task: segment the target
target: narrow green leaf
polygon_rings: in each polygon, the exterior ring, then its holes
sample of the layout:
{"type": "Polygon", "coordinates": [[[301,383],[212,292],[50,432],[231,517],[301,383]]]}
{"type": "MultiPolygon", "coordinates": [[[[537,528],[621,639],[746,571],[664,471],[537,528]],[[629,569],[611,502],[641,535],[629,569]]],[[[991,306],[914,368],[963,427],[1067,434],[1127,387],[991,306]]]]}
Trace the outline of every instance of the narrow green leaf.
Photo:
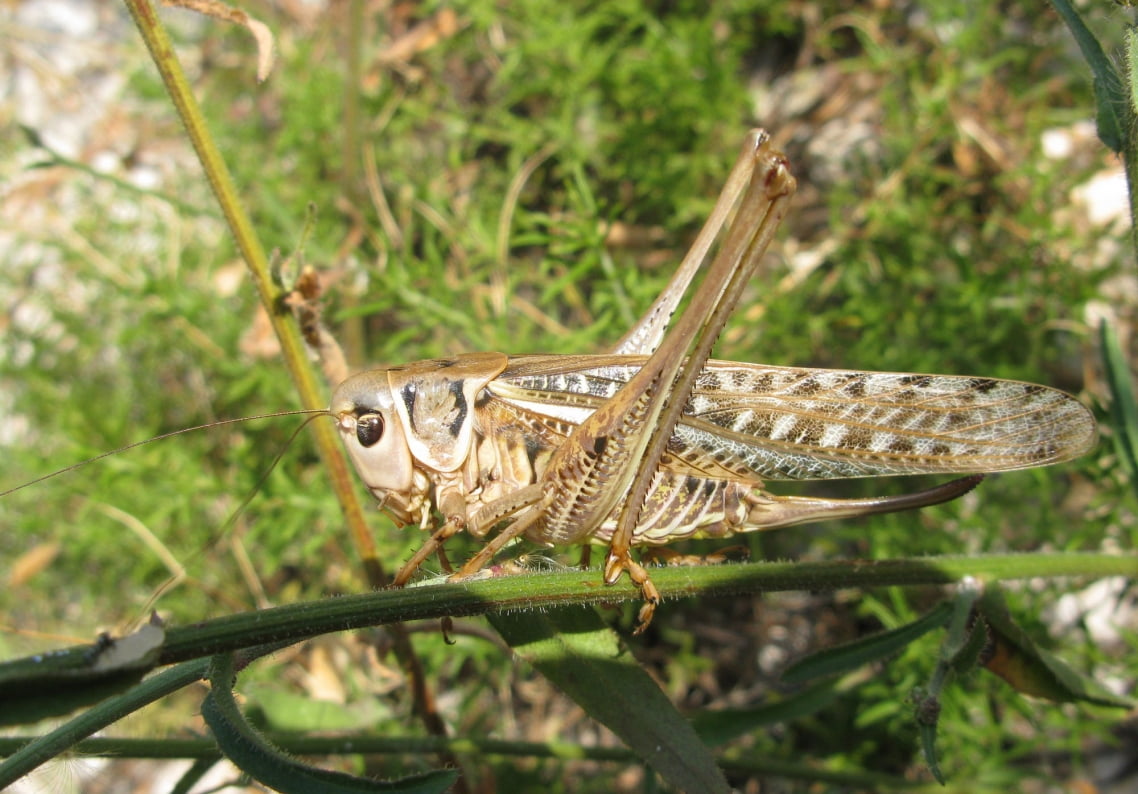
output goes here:
{"type": "Polygon", "coordinates": [[[39,678],[29,679],[29,688],[19,690],[6,687],[0,695],[3,706],[0,710],[0,727],[19,725],[28,725],[50,718],[63,716],[84,707],[96,704],[110,697],[127,692],[140,681],[143,675],[141,670],[120,672],[99,677],[96,681],[93,677],[81,679],[51,678],[39,678]]]}
{"type": "Polygon", "coordinates": [[[286,794],[360,794],[366,792],[403,792],[407,794],[443,794],[457,779],[457,771],[439,770],[395,781],[376,781],[322,769],[299,763],[271,744],[247,722],[234,701],[231,688],[234,678],[234,669],[231,656],[219,656],[214,659],[211,672],[211,691],[203,701],[201,712],[222,752],[241,769],[256,780],[286,794]]]}
{"type": "Polygon", "coordinates": [[[979,653],[974,647],[977,632],[969,627],[973,624],[974,606],[982,591],[979,581],[969,576],[962,579],[949,606],[951,613],[947,621],[946,629],[928,685],[915,690],[912,696],[914,703],[914,716],[926,764],[936,780],[944,785],[945,781],[940,768],[936,744],[937,730],[941,708],[941,694],[955,671],[955,663],[964,653],[979,653]]]}
{"type": "Polygon", "coordinates": [[[985,666],[1021,693],[1058,702],[1072,702],[1079,701],[1114,707],[1131,708],[1135,706],[1135,700],[1111,693],[1096,681],[1078,672],[1035,644],[1028,634],[1018,627],[1012,620],[1001,597],[995,589],[988,589],[977,605],[990,628],[990,642],[984,661],[985,666]]]}
{"type": "Polygon", "coordinates": [[[981,656],[987,644],[988,638],[987,624],[979,615],[969,630],[966,641],[951,657],[948,661],[951,671],[957,675],[965,675],[971,672],[979,665],[981,656]]]}
{"type": "Polygon", "coordinates": [[[843,688],[837,679],[828,679],[775,702],[748,709],[735,709],[700,712],[692,717],[691,724],[697,733],[708,746],[715,746],[726,743],[760,728],[784,723],[816,713],[828,707],[838,698],[843,688]]]}
{"type": "Polygon", "coordinates": [[[1135,400],[1130,371],[1126,357],[1121,348],[1116,335],[1107,322],[1100,323],[1100,340],[1107,379],[1111,395],[1110,411],[1115,432],[1114,447],[1130,477],[1132,486],[1138,489],[1138,404],[1135,400]]]}
{"type": "Polygon", "coordinates": [[[918,699],[916,706],[917,728],[917,735],[921,737],[921,750],[929,770],[940,785],[945,785],[945,775],[940,770],[940,760],[937,754],[937,723],[940,719],[940,703],[935,697],[924,696],[918,699]]]}
{"type": "MultiPolygon", "coordinates": [[[[122,694],[108,698],[13,752],[0,766],[0,790],[45,762],[60,755],[79,742],[110,724],[167,695],[201,679],[206,671],[206,662],[198,661],[183,664],[154,674],[122,694]]],[[[38,696],[45,696],[45,692],[37,691],[38,696]]]]}
{"type": "Polygon", "coordinates": [[[1087,27],[1069,0],[1051,0],[1052,4],[1070,29],[1084,57],[1090,66],[1093,74],[1093,85],[1096,101],[1096,124],[1099,137],[1112,151],[1122,153],[1127,132],[1126,111],[1128,105],[1121,77],[1093,34],[1087,27]]]}
{"type": "Polygon", "coordinates": [[[521,656],[589,713],[595,719],[609,728],[671,785],[681,791],[726,792],[730,790],[712,755],[686,719],[676,709],[623,645],[618,637],[590,608],[570,607],[537,613],[489,615],[490,621],[509,645],[521,656]]]}
{"type": "MultiPolygon", "coordinates": [[[[951,663],[969,643],[972,635],[970,624],[974,622],[974,606],[983,591],[979,581],[973,577],[965,577],[956,588],[956,592],[952,600],[952,613],[947,625],[947,630],[939,651],[937,676],[946,677],[951,663]]],[[[933,690],[933,695],[939,695],[939,683],[937,688],[933,690]]]]}
{"type": "Polygon", "coordinates": [[[217,763],[217,759],[196,759],[181,777],[170,791],[170,794],[189,794],[197,784],[217,763]]]}
{"type": "Polygon", "coordinates": [[[1138,27],[1128,25],[1124,37],[1124,51],[1125,77],[1127,84],[1129,104],[1126,108],[1127,132],[1126,146],[1122,154],[1128,187],[1131,224],[1131,243],[1135,253],[1138,253],[1138,27]]]}
{"type": "Polygon", "coordinates": [[[843,673],[896,654],[906,646],[930,631],[943,625],[952,613],[952,605],[948,602],[943,602],[918,619],[905,625],[807,656],[789,666],[782,675],[782,680],[787,683],[798,683],[820,677],[843,673]]]}
{"type": "Polygon", "coordinates": [[[1138,29],[1133,26],[1128,26],[1124,39],[1126,71],[1128,82],[1130,106],[1130,113],[1138,117],[1138,29]]]}

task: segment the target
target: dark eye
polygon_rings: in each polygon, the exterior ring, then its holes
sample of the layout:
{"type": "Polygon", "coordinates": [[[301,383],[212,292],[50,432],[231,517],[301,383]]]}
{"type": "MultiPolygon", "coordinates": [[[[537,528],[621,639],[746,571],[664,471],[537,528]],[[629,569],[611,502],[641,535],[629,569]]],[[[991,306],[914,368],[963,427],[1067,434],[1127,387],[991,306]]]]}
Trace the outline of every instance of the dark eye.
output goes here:
{"type": "Polygon", "coordinates": [[[369,449],[381,440],[384,430],[384,420],[381,414],[364,414],[357,419],[356,428],[357,439],[362,446],[369,449]]]}

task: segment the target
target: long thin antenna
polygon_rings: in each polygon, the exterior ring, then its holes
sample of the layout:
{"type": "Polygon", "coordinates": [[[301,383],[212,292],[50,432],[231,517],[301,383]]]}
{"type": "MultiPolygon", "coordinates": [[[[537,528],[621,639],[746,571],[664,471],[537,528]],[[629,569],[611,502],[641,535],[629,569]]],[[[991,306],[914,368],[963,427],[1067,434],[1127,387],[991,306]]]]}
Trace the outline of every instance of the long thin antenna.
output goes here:
{"type": "MultiPolygon", "coordinates": [[[[217,531],[213,533],[207,542],[199,546],[191,556],[190,561],[204,554],[206,549],[212,547],[230,532],[276,468],[293,442],[310,422],[322,415],[332,416],[328,411],[291,411],[282,415],[311,414],[293,432],[267,468],[261,473],[257,481],[217,531]]],[[[184,580],[184,569],[181,575],[176,573],[168,579],[150,596],[142,614],[148,614],[155,608],[158,601],[164,594],[184,580]]],[[[277,416],[283,414],[272,414],[267,416],[277,416]]],[[[248,418],[265,418],[264,416],[248,418]]],[[[239,420],[227,420],[230,422],[239,420]]]]}
{"type": "Polygon", "coordinates": [[[286,411],[232,419],[228,419],[178,430],[126,445],[79,462],[0,492],[0,499],[18,491],[83,467],[107,457],[144,445],[186,433],[253,420],[301,415],[329,415],[327,411],[320,409],[301,409],[286,411]]]}

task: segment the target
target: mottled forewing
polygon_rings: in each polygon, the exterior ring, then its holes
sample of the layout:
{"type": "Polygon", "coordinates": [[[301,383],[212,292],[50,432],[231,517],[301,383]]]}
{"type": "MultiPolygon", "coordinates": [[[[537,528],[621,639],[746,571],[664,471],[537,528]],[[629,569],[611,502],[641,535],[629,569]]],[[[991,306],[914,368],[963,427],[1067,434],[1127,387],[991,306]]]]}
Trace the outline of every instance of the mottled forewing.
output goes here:
{"type": "MultiPolygon", "coordinates": [[[[988,378],[792,368],[710,361],[698,379],[668,449],[670,465],[710,475],[762,480],[821,479],[931,473],[995,472],[1044,465],[1080,456],[1092,446],[1097,434],[1092,414],[1077,401],[1061,391],[1028,383],[988,378]]],[[[488,387],[494,396],[526,411],[568,425],[577,424],[628,380],[645,359],[634,356],[513,357],[505,372],[488,387]]]]}

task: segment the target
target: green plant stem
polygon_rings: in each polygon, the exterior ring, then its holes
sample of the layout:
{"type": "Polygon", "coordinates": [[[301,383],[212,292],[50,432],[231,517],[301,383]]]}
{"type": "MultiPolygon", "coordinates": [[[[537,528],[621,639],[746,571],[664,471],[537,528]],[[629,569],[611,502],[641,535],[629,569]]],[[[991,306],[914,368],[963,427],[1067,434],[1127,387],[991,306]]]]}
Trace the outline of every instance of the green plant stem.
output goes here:
{"type": "MultiPolygon", "coordinates": [[[[124,0],[160,73],[169,95],[184,125],[220,207],[249,270],[280,343],[284,359],[304,408],[325,409],[326,402],[317,385],[317,378],[309,363],[298,328],[282,308],[283,290],[273,279],[264,249],[241,202],[226,165],[214,142],[164,29],[148,0],[124,0]]],[[[331,423],[318,422],[311,425],[321,459],[330,479],[371,589],[385,587],[387,580],[353,485],[353,479],[331,423]]],[[[421,665],[405,631],[392,625],[395,654],[410,678],[412,699],[416,711],[432,733],[445,736],[445,726],[438,714],[421,665]]]]}
{"type": "MultiPolygon", "coordinates": [[[[627,581],[603,587],[597,571],[509,576],[491,580],[415,587],[337,598],[224,617],[182,629],[170,629],[161,661],[172,662],[275,640],[376,625],[392,621],[463,616],[575,604],[599,604],[639,600],[639,590],[627,581]]],[[[768,563],[653,569],[650,575],[665,599],[688,597],[721,597],[788,590],[824,591],[851,588],[948,585],[970,575],[983,581],[1066,576],[1085,577],[1138,576],[1138,555],[1123,556],[1098,553],[1024,554],[892,560],[768,563]]]]}
{"type": "Polygon", "coordinates": [[[1138,259],[1138,28],[1132,25],[1127,28],[1125,39],[1125,56],[1123,63],[1125,82],[1128,92],[1128,101],[1120,111],[1124,120],[1124,131],[1122,156],[1127,181],[1131,224],[1131,240],[1136,259],[1138,259]]]}
{"type": "MultiPolygon", "coordinates": [[[[294,732],[276,733],[266,732],[265,737],[292,755],[324,755],[388,754],[415,755],[437,753],[442,750],[456,752],[540,758],[582,759],[629,762],[638,762],[636,754],[624,747],[588,747],[567,742],[528,742],[478,738],[400,737],[366,735],[322,736],[298,735],[294,732]]],[[[139,739],[98,737],[84,740],[69,749],[79,755],[160,759],[166,758],[189,759],[220,759],[221,755],[215,742],[208,739],[139,739]]],[[[38,737],[0,737],[0,756],[10,755],[38,737]]]]}
{"type": "MultiPolygon", "coordinates": [[[[611,586],[601,585],[597,570],[508,576],[464,583],[443,583],[345,596],[229,615],[188,626],[168,628],[158,664],[172,664],[270,643],[295,642],[317,635],[411,620],[466,616],[558,606],[610,604],[640,599],[639,590],[625,579],[611,586]]],[[[793,590],[829,591],[850,588],[865,589],[893,586],[933,586],[954,584],[968,575],[982,581],[1003,581],[1040,577],[1100,578],[1110,576],[1138,577],[1138,554],[1075,553],[1019,554],[904,559],[809,562],[768,562],[652,569],[651,577],[665,600],[686,597],[721,597],[793,590]]],[[[83,645],[62,651],[0,663],[0,679],[11,687],[21,665],[44,666],[40,656],[48,656],[63,668],[73,666],[68,657],[89,655],[92,645],[83,645]]]]}
{"type": "MultiPolygon", "coordinates": [[[[323,410],[327,403],[319,388],[316,376],[308,361],[299,331],[282,307],[283,289],[273,281],[265,251],[240,200],[226,165],[210,134],[204,118],[175,55],[169,37],[148,0],[124,0],[158,69],[168,93],[181,119],[264,305],[280,343],[283,356],[304,408],[323,410]]],[[[372,587],[382,586],[385,578],[353,486],[348,467],[331,423],[318,422],[311,425],[322,461],[330,479],[372,587]]]]}
{"type": "MultiPolygon", "coordinates": [[[[611,586],[601,586],[598,571],[574,571],[505,577],[465,583],[447,583],[353,595],[226,616],[185,627],[168,628],[159,663],[170,664],[272,642],[295,641],[321,634],[409,620],[465,616],[576,604],[607,604],[640,599],[639,589],[625,580],[611,586]]],[[[986,582],[1042,577],[1138,577],[1138,554],[1070,553],[1044,554],[1017,554],[872,561],[772,562],[652,569],[652,579],[666,600],[685,597],[720,597],[792,590],[829,591],[848,588],[865,589],[892,586],[931,586],[952,584],[969,575],[986,582]]],[[[79,646],[68,653],[87,653],[90,646],[79,646]]],[[[27,662],[19,659],[0,666],[0,674],[5,667],[27,662]]]]}
{"type": "MultiPolygon", "coordinates": [[[[464,616],[575,604],[600,604],[639,600],[639,590],[626,580],[609,587],[601,585],[597,571],[508,576],[492,580],[405,588],[290,605],[214,619],[191,627],[169,629],[161,663],[170,663],[268,642],[383,624],[395,621],[464,616]]],[[[1087,577],[1138,576],[1138,555],[1123,556],[1095,553],[1027,554],[989,556],[799,563],[755,563],[652,570],[651,577],[665,599],[685,597],[718,597],[790,590],[826,591],[848,588],[948,585],[970,575],[984,581],[1065,576],[1087,577]]]]}
{"type": "Polygon", "coordinates": [[[118,190],[128,194],[163,201],[183,214],[193,216],[206,216],[217,219],[218,213],[211,207],[198,207],[183,201],[177,197],[144,188],[126,179],[98,169],[81,160],[68,157],[55,149],[47,142],[41,138],[35,130],[22,126],[21,129],[34,147],[43,150],[50,158],[42,165],[60,166],[73,169],[88,176],[93,180],[106,182],[112,185],[118,190]]]}
{"type": "Polygon", "coordinates": [[[360,138],[360,105],[359,88],[362,75],[361,41],[365,30],[364,0],[349,0],[347,7],[348,25],[340,32],[343,37],[345,78],[344,82],[343,105],[342,171],[340,175],[340,183],[345,199],[353,204],[365,201],[366,193],[359,175],[364,173],[360,159],[362,145],[360,138]]]}
{"type": "MultiPolygon", "coordinates": [[[[264,735],[282,749],[293,755],[329,756],[336,755],[420,755],[448,749],[452,752],[537,759],[588,760],[636,764],[640,759],[631,751],[622,747],[591,747],[565,742],[532,742],[471,738],[445,739],[434,737],[399,737],[360,735],[332,736],[298,736],[294,733],[269,733],[264,735]]],[[[741,774],[784,777],[789,779],[825,781],[850,785],[903,790],[929,788],[926,783],[907,780],[893,776],[850,769],[833,769],[807,762],[797,763],[750,757],[722,761],[723,767],[741,774]]],[[[89,757],[220,760],[221,755],[215,743],[208,739],[139,739],[98,737],[84,740],[70,748],[76,755],[89,757]]],[[[0,737],[0,757],[11,754],[38,737],[0,737]]]]}

